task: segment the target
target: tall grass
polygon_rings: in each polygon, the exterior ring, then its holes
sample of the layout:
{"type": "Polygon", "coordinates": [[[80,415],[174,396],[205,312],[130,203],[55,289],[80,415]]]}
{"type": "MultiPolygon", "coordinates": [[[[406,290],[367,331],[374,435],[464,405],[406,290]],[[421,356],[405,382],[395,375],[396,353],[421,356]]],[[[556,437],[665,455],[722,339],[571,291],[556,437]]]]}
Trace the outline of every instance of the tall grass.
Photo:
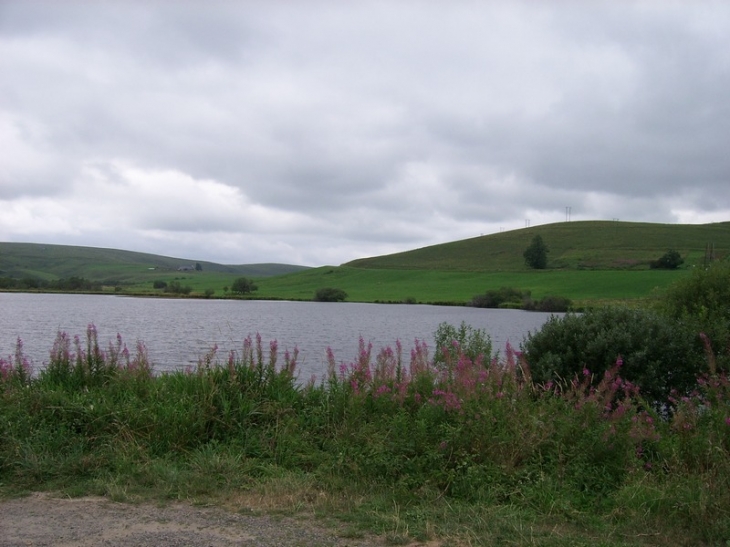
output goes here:
{"type": "Polygon", "coordinates": [[[659,416],[644,400],[636,387],[622,379],[620,359],[596,384],[588,371],[569,381],[536,386],[520,353],[508,346],[501,357],[467,354],[454,339],[448,348],[434,348],[442,357],[435,363],[425,342],[416,340],[409,354],[401,345],[376,351],[361,339],[359,357],[352,363],[340,362],[328,351],[329,374],[319,382],[299,383],[296,376],[297,352],[280,356],[275,340],[266,349],[260,337],[248,338],[240,351],[219,359],[214,349],[191,370],[155,376],[142,343],[129,353],[120,337],[103,350],[91,325],[84,340],[59,333],[46,368],[32,376],[19,344],[15,355],[0,362],[0,484],[6,492],[43,488],[92,490],[112,496],[122,491],[152,489],[161,497],[189,498],[247,491],[293,476],[307,496],[350,500],[336,507],[360,518],[360,526],[398,538],[444,538],[481,546],[499,540],[500,525],[514,531],[518,522],[532,522],[529,541],[554,545],[556,530],[571,537],[574,544],[590,543],[597,534],[613,536],[612,544],[667,543],[681,544],[720,543],[730,539],[730,383],[725,376],[710,372],[699,379],[696,391],[673,398],[671,411],[659,416]]]}

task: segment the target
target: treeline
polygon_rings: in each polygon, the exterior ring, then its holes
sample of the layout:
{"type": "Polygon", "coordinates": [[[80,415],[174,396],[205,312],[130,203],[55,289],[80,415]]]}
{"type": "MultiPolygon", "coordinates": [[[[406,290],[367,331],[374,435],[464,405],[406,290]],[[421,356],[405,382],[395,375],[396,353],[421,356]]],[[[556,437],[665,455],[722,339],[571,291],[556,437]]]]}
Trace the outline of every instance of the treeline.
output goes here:
{"type": "Polygon", "coordinates": [[[47,290],[70,291],[102,291],[102,283],[98,281],[92,281],[82,277],[73,276],[68,278],[61,278],[57,280],[46,280],[28,277],[22,278],[0,277],[0,290],[47,290]]]}

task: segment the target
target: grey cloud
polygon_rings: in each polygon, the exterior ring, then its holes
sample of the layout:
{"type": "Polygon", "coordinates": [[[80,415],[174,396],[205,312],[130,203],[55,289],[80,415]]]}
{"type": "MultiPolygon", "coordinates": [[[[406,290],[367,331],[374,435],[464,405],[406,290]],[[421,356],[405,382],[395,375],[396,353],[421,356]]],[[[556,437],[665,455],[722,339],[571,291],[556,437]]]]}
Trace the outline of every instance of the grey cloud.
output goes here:
{"type": "MultiPolygon", "coordinates": [[[[105,179],[94,198],[100,201],[131,181],[107,166],[123,165],[161,192],[205,192],[209,195],[116,212],[126,229],[112,240],[189,251],[244,257],[260,252],[261,261],[293,255],[311,263],[345,261],[370,252],[401,250],[500,228],[521,227],[529,216],[534,222],[561,220],[566,206],[573,206],[574,217],[670,221],[730,213],[730,160],[723,143],[730,132],[730,8],[721,3],[542,2],[421,4],[370,2],[356,4],[268,2],[48,2],[0,1],[0,140],[11,153],[0,158],[0,200],[11,204],[19,196],[83,196],[78,190],[88,166],[95,165],[105,179]],[[225,234],[226,243],[213,249],[201,243],[206,234],[225,234]],[[236,243],[253,236],[260,242],[255,248],[236,243]],[[161,172],[176,175],[152,183],[161,172]]],[[[102,219],[89,219],[100,237],[113,238],[102,219]]],[[[0,233],[18,233],[0,222],[0,233]]]]}

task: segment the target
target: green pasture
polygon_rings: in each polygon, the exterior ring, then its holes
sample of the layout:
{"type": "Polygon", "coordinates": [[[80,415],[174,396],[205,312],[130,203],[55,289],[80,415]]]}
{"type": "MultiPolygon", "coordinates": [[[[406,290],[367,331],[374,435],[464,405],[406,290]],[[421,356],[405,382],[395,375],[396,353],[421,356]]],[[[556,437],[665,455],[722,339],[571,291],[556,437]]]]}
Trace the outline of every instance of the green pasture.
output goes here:
{"type": "MultiPolygon", "coordinates": [[[[318,288],[329,287],[343,289],[348,295],[347,301],[368,302],[401,302],[465,304],[475,296],[500,287],[510,287],[531,292],[533,298],[540,299],[546,296],[563,296],[571,299],[578,306],[610,301],[631,302],[651,298],[675,281],[690,274],[688,269],[672,271],[656,270],[554,270],[511,272],[467,272],[416,270],[365,269],[345,266],[327,266],[285,275],[254,279],[259,289],[243,298],[299,300],[311,300],[318,288]]],[[[155,280],[170,282],[175,281],[192,289],[190,296],[199,297],[212,290],[211,298],[237,298],[230,290],[234,280],[240,276],[215,272],[177,272],[146,276],[137,282],[121,286],[121,294],[132,294],[167,296],[162,290],[155,290],[152,285],[155,280]]],[[[113,292],[114,287],[107,287],[106,291],[113,292]]]]}
{"type": "Polygon", "coordinates": [[[557,270],[517,272],[454,272],[423,270],[392,270],[362,269],[343,266],[318,268],[299,273],[259,280],[256,298],[310,299],[317,288],[330,286],[346,290],[349,301],[376,302],[403,302],[411,298],[420,303],[466,303],[474,296],[499,287],[511,287],[531,291],[533,298],[541,298],[551,295],[565,296],[576,302],[612,300],[632,300],[648,298],[681,277],[687,275],[688,270],[672,271],[644,270],[632,271],[601,270],[591,271],[563,271],[557,270]]]}

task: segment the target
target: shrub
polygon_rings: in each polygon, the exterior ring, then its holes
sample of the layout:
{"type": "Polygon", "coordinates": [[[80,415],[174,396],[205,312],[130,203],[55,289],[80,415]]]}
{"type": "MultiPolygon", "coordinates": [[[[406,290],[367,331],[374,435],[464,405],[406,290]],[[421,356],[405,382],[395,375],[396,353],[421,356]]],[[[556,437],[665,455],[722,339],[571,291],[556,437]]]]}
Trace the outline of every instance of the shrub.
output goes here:
{"type": "Polygon", "coordinates": [[[442,322],[434,334],[435,348],[434,363],[438,365],[452,364],[457,362],[459,355],[464,355],[474,363],[489,363],[492,358],[492,342],[490,336],[483,330],[474,328],[463,321],[458,329],[447,322],[442,322]]]}
{"type": "Polygon", "coordinates": [[[549,312],[566,312],[572,307],[572,301],[568,298],[560,296],[547,296],[540,300],[532,303],[533,306],[525,309],[531,309],[536,311],[549,312]]]}
{"type": "Polygon", "coordinates": [[[187,295],[192,291],[192,287],[188,286],[184,286],[177,280],[175,280],[170,282],[164,290],[164,292],[175,294],[180,294],[187,295]]]}
{"type": "Polygon", "coordinates": [[[335,288],[320,288],[315,292],[314,300],[320,302],[338,302],[343,301],[347,298],[347,294],[344,290],[335,288]]]}
{"type": "Polygon", "coordinates": [[[710,339],[714,353],[721,357],[721,361],[727,369],[730,359],[730,262],[713,263],[708,269],[695,269],[691,276],[680,280],[671,285],[658,304],[659,311],[669,317],[686,323],[696,334],[703,333],[710,339]]]}
{"type": "Polygon", "coordinates": [[[684,261],[678,251],[674,250],[668,250],[662,257],[657,260],[650,262],[650,268],[655,269],[677,269],[684,261]]]}
{"type": "Polygon", "coordinates": [[[257,285],[251,280],[245,277],[239,277],[232,283],[231,287],[231,291],[237,294],[249,294],[259,289],[258,288],[257,285]]]}
{"type": "Polygon", "coordinates": [[[530,301],[530,291],[523,291],[510,287],[501,287],[500,289],[494,290],[489,290],[484,294],[474,296],[469,304],[473,307],[484,308],[496,308],[505,307],[520,308],[524,306],[525,302],[530,301]]]}
{"type": "Polygon", "coordinates": [[[575,377],[591,376],[597,381],[619,358],[622,362],[621,377],[639,386],[644,397],[653,402],[665,402],[673,390],[687,394],[695,385],[697,375],[703,367],[704,359],[699,339],[681,323],[650,311],[613,307],[587,311],[582,315],[569,314],[561,318],[551,317],[538,332],[528,335],[522,345],[534,382],[542,383],[558,380],[569,380],[575,377]]]}
{"type": "Polygon", "coordinates": [[[474,296],[468,305],[479,308],[507,308],[549,312],[567,312],[570,308],[572,304],[571,300],[567,298],[559,296],[548,296],[540,300],[532,300],[530,290],[524,291],[510,287],[502,287],[497,290],[489,290],[484,294],[474,296]]]}
{"type": "Polygon", "coordinates": [[[167,286],[167,282],[163,280],[157,280],[153,281],[153,288],[156,289],[165,289],[167,286]]]}

